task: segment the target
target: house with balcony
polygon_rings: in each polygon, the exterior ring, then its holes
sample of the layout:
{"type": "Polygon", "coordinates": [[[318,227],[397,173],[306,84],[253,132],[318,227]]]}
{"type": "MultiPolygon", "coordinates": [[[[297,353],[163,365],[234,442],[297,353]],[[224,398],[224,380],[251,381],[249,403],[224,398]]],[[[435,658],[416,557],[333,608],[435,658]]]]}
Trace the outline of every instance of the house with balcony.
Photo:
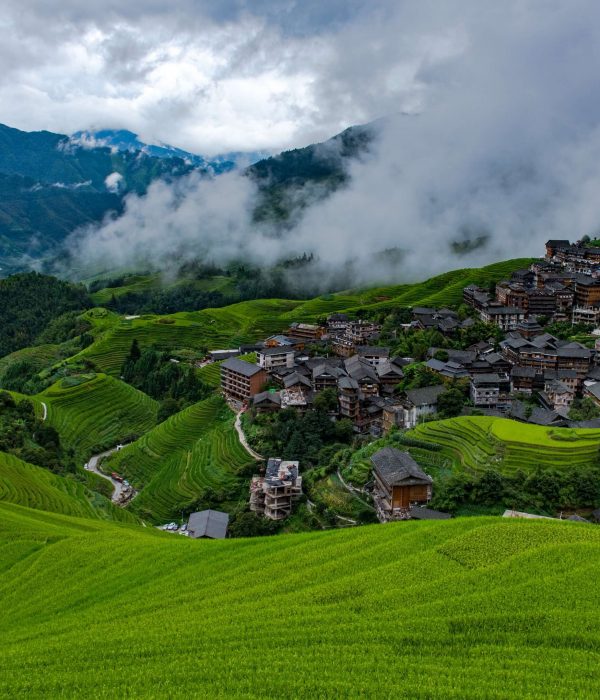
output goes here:
{"type": "Polygon", "coordinates": [[[299,473],[299,461],[288,461],[277,458],[269,458],[263,475],[256,475],[252,478],[250,486],[250,510],[271,520],[281,520],[286,518],[291,514],[294,504],[302,495],[302,478],[299,473]]]}

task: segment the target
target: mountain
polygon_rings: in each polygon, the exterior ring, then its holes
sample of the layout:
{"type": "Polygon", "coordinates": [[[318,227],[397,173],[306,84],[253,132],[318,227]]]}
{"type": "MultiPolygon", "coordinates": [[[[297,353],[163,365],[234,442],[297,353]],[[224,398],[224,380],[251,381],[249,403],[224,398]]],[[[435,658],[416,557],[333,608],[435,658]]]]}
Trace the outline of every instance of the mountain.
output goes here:
{"type": "Polygon", "coordinates": [[[214,174],[219,174],[230,171],[238,167],[245,167],[267,156],[264,152],[231,152],[209,158],[180,149],[167,144],[148,144],[141,141],[136,133],[126,130],[114,130],[106,129],[94,131],[78,131],[71,136],[71,143],[89,148],[94,147],[108,147],[117,151],[134,152],[139,151],[156,158],[180,158],[195,167],[205,169],[214,174]]]}
{"type": "Polygon", "coordinates": [[[109,214],[120,215],[124,197],[131,192],[144,195],[152,180],[177,178],[198,168],[177,156],[158,158],[139,152],[119,151],[106,147],[85,148],[72,142],[67,136],[44,131],[29,133],[0,124],[0,271],[4,274],[38,264],[47,255],[58,250],[63,240],[76,228],[100,221],[109,214]]]}
{"type": "Polygon", "coordinates": [[[264,159],[250,166],[246,172],[258,185],[260,193],[259,203],[255,210],[255,219],[259,221],[267,220],[286,225],[292,225],[304,208],[314,202],[323,199],[348,182],[348,166],[351,161],[364,155],[377,137],[379,123],[375,123],[350,127],[327,141],[284,152],[278,155],[264,159]]]}
{"type": "MultiPolygon", "coordinates": [[[[4,276],[16,271],[40,267],[46,257],[60,255],[62,242],[77,228],[100,222],[107,216],[118,216],[122,213],[125,196],[131,192],[144,196],[151,182],[158,179],[171,180],[195,171],[211,177],[240,166],[260,154],[232,153],[210,159],[168,146],[150,146],[141,142],[135,134],[126,130],[89,132],[80,132],[72,137],[48,132],[25,132],[0,124],[0,275],[4,276]]],[[[259,199],[253,215],[256,221],[268,221],[283,229],[292,225],[309,204],[325,197],[348,181],[348,162],[366,152],[376,135],[376,129],[372,124],[350,128],[325,142],[289,151],[253,163],[243,172],[258,185],[259,199]]]]}

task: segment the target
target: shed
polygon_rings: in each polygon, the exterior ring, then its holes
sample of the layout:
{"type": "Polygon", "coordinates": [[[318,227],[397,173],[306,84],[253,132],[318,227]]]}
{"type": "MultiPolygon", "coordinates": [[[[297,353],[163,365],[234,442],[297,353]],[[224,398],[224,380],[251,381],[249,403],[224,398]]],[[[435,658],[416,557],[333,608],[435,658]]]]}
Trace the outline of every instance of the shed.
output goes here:
{"type": "Polygon", "coordinates": [[[208,509],[200,512],[195,512],[190,515],[187,527],[190,537],[197,538],[222,539],[226,538],[229,519],[229,514],[222,512],[208,509]]]}

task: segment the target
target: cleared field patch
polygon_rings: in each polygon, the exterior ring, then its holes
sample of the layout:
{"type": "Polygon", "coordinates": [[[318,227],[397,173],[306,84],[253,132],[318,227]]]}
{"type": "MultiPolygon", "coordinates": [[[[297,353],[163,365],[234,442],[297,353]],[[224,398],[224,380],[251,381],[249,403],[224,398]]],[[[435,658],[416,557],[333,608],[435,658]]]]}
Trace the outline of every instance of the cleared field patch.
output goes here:
{"type": "Polygon", "coordinates": [[[143,393],[117,379],[101,374],[84,376],[68,377],[56,383],[34,398],[46,403],[48,409],[48,421],[59,433],[64,444],[83,458],[87,458],[92,452],[111,447],[124,440],[143,434],[155,425],[158,407],[158,403],[143,393]]]}

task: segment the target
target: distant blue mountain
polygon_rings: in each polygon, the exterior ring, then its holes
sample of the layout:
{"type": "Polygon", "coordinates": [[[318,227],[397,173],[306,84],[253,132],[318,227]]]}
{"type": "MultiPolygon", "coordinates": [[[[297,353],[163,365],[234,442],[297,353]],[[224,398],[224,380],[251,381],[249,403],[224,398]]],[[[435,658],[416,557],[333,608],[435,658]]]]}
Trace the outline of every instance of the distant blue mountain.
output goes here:
{"type": "Polygon", "coordinates": [[[167,144],[146,144],[139,139],[137,134],[127,130],[115,130],[105,129],[93,131],[89,130],[75,132],[71,137],[72,143],[92,147],[109,147],[119,151],[133,152],[140,151],[147,155],[157,158],[181,158],[189,164],[216,174],[227,172],[239,167],[244,168],[268,156],[268,153],[260,152],[234,152],[222,154],[209,158],[180,149],[167,144]]]}

